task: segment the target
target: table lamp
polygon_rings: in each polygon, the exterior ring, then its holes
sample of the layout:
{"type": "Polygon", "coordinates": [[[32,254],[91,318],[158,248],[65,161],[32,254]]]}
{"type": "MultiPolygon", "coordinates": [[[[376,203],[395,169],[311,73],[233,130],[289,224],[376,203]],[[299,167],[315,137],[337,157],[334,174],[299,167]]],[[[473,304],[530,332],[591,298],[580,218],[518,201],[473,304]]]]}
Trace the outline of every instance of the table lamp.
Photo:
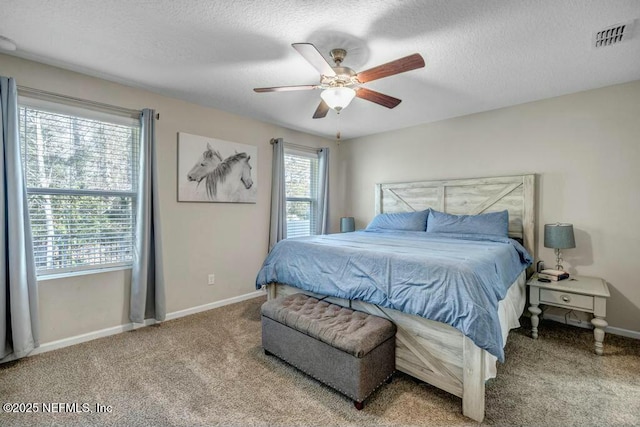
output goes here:
{"type": "Polygon", "coordinates": [[[355,231],[355,222],[354,217],[343,217],[341,218],[340,227],[340,231],[344,233],[345,232],[351,232],[355,231]]]}
{"type": "Polygon", "coordinates": [[[567,224],[557,223],[555,224],[545,224],[544,233],[544,246],[548,248],[554,248],[556,256],[556,270],[563,270],[562,262],[561,249],[576,248],[573,228],[573,224],[567,224]]]}

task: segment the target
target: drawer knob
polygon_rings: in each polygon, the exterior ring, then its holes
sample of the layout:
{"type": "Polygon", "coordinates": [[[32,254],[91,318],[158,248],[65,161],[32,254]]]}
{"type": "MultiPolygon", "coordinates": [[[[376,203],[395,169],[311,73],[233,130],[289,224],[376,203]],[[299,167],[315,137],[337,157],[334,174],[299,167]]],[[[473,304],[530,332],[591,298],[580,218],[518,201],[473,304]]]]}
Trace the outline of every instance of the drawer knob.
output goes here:
{"type": "Polygon", "coordinates": [[[568,303],[569,301],[570,303],[571,298],[569,296],[565,295],[563,295],[562,298],[563,301],[568,303]]]}

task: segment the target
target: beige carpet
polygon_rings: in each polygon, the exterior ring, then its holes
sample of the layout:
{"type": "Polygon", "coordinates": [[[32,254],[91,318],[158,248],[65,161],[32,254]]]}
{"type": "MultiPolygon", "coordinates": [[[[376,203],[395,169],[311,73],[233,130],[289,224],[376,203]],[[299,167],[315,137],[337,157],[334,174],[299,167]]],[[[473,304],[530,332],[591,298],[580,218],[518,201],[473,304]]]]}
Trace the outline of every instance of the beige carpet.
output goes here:
{"type": "MultiPolygon", "coordinates": [[[[211,425],[323,425],[375,426],[380,425],[470,425],[475,423],[461,415],[461,400],[402,374],[373,394],[362,411],[357,411],[348,399],[274,358],[263,355],[260,345],[259,308],[264,299],[259,298],[211,311],[24,359],[0,366],[0,403],[10,402],[37,403],[41,413],[12,414],[0,413],[0,426],[38,425],[198,426],[211,425]],[[78,403],[78,409],[87,408],[94,411],[96,403],[112,406],[112,413],[42,413],[42,402],[78,403]]],[[[605,341],[605,355],[597,358],[592,351],[592,333],[588,330],[542,321],[538,341],[528,338],[528,326],[512,332],[506,348],[507,364],[499,365],[497,378],[487,383],[485,424],[506,425],[574,425],[578,426],[640,425],[640,341],[608,335],[605,341]]]]}

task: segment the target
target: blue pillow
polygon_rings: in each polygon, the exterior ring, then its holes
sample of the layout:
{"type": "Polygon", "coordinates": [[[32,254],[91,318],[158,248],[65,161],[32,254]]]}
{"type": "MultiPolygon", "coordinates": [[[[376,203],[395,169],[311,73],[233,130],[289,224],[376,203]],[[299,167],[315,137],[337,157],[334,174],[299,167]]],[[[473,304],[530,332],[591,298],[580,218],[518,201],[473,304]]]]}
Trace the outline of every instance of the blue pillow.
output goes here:
{"type": "Polygon", "coordinates": [[[509,219],[507,210],[496,212],[474,215],[455,215],[431,210],[428,218],[426,232],[433,232],[469,234],[487,234],[498,235],[508,237],[508,229],[509,219]]]}
{"type": "Polygon", "coordinates": [[[413,212],[394,213],[382,214],[377,215],[369,224],[365,230],[377,230],[384,229],[391,230],[414,231],[425,231],[427,226],[427,218],[429,213],[429,209],[423,211],[413,212]]]}

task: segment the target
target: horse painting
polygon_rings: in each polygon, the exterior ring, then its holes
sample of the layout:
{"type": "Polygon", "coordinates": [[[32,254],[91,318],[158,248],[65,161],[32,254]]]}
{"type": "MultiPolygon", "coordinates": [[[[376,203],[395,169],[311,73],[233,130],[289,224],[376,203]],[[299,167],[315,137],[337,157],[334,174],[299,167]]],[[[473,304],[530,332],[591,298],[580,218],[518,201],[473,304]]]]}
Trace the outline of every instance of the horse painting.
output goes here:
{"type": "Polygon", "coordinates": [[[225,159],[217,167],[207,174],[205,178],[207,194],[211,200],[222,199],[220,200],[241,201],[237,199],[242,193],[242,188],[249,190],[253,185],[253,181],[251,175],[252,168],[249,162],[251,156],[244,152],[237,153],[225,159]],[[218,192],[222,193],[219,196],[218,192]]]}
{"type": "Polygon", "coordinates": [[[178,138],[178,201],[213,202],[256,203],[257,197],[256,167],[258,152],[257,146],[236,143],[179,132],[178,138]]]}
{"type": "Polygon", "coordinates": [[[222,157],[218,151],[213,149],[209,143],[207,143],[207,150],[203,152],[201,157],[187,174],[187,180],[191,182],[195,180],[198,184],[223,161],[222,157]]]}

